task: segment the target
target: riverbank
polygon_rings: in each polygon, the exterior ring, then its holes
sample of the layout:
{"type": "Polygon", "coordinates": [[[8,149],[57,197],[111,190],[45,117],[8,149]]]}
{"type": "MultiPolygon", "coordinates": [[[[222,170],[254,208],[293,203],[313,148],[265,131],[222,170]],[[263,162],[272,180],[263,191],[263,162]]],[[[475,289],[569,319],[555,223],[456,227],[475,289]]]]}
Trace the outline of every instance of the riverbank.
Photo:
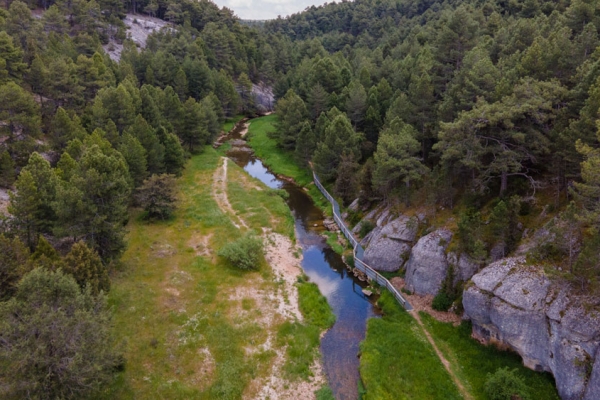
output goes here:
{"type": "Polygon", "coordinates": [[[326,383],[318,361],[318,342],[307,340],[292,353],[283,333],[291,325],[320,333],[322,328],[311,322],[306,310],[300,310],[300,304],[310,297],[296,285],[301,259],[293,240],[293,221],[284,200],[260,182],[250,177],[232,162],[225,171],[222,154],[207,146],[202,154],[192,157],[178,182],[179,202],[174,219],[150,224],[140,218],[141,212],[134,212],[128,225],[129,246],[122,259],[122,268],[114,277],[109,299],[114,311],[115,333],[123,347],[126,365],[115,383],[103,394],[102,398],[120,399],[135,398],[197,398],[201,399],[238,398],[277,398],[282,399],[311,398],[326,383]],[[239,237],[249,229],[265,236],[266,254],[257,271],[242,271],[228,264],[216,254],[223,245],[239,237]],[[221,209],[217,198],[225,193],[230,209],[221,209]],[[289,368],[290,364],[301,366],[301,373],[289,368]],[[213,191],[214,179],[222,181],[213,191]]]}
{"type": "MultiPolygon", "coordinates": [[[[428,314],[420,313],[413,318],[384,293],[379,302],[385,312],[382,318],[372,318],[368,322],[366,339],[361,344],[360,372],[365,389],[363,399],[395,398],[422,398],[441,399],[456,398],[485,399],[484,386],[489,375],[501,368],[517,369],[517,374],[532,388],[532,393],[538,393],[545,399],[558,399],[551,376],[534,372],[523,367],[518,356],[483,346],[470,337],[462,325],[457,327],[437,321],[428,314]]],[[[275,116],[252,121],[250,128],[250,142],[255,151],[272,170],[279,173],[285,171],[298,177],[301,183],[309,171],[299,171],[292,154],[276,147],[274,140],[269,138],[267,134],[274,129],[275,116]]]]}
{"type": "Polygon", "coordinates": [[[291,178],[295,184],[306,189],[308,193],[318,207],[327,215],[331,216],[331,208],[329,204],[313,183],[313,178],[310,170],[299,165],[295,158],[293,153],[285,151],[277,147],[275,140],[268,137],[268,133],[275,131],[275,124],[277,120],[277,116],[273,114],[268,116],[257,118],[252,120],[248,131],[248,143],[255,153],[262,161],[273,173],[286,179],[291,178]]]}

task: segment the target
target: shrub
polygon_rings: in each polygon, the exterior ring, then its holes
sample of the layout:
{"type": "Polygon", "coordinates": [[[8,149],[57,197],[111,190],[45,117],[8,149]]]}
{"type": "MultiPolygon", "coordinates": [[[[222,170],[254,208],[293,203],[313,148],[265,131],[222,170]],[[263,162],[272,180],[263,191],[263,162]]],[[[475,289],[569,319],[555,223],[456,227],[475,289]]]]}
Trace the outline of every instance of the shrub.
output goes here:
{"type": "Polygon", "coordinates": [[[486,394],[490,400],[529,400],[530,398],[527,388],[521,377],[517,375],[517,369],[509,370],[507,367],[498,369],[494,374],[488,374],[484,389],[486,394]]]}
{"type": "Polygon", "coordinates": [[[160,175],[153,175],[148,179],[144,180],[143,185],[138,190],[137,198],[140,204],[148,214],[148,218],[152,219],[156,218],[165,219],[170,217],[174,211],[176,198],[175,194],[176,182],[174,175],[164,174],[160,175]]]}
{"type": "Polygon", "coordinates": [[[258,269],[259,263],[263,254],[263,241],[253,233],[247,233],[242,237],[233,242],[230,242],[219,250],[218,255],[225,258],[231,265],[244,270],[258,269]]]}
{"type": "Polygon", "coordinates": [[[360,237],[363,238],[367,235],[374,229],[376,225],[371,221],[367,220],[366,220],[361,223],[361,225],[359,233],[360,237]]]}
{"type": "Polygon", "coordinates": [[[453,300],[444,292],[440,291],[434,298],[432,303],[432,307],[434,310],[441,311],[446,311],[452,306],[453,300]]]}

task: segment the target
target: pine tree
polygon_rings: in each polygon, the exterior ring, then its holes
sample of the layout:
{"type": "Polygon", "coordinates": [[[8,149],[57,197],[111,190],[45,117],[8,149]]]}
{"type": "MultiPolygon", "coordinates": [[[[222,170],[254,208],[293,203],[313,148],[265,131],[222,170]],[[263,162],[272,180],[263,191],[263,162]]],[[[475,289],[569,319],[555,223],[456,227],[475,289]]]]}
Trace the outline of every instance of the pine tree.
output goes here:
{"type": "Polygon", "coordinates": [[[177,176],[181,176],[185,163],[185,152],[178,137],[172,133],[165,133],[162,143],[165,149],[164,160],[165,170],[167,174],[171,174],[177,176]]]}
{"type": "Polygon", "coordinates": [[[0,153],[0,187],[8,188],[14,183],[15,179],[15,164],[7,150],[2,150],[0,153]]]}
{"type": "Polygon", "coordinates": [[[326,181],[335,179],[337,176],[337,168],[341,160],[341,155],[352,156],[355,161],[360,160],[360,135],[354,132],[348,118],[343,113],[331,121],[325,130],[324,139],[321,143],[319,143],[313,157],[314,168],[320,178],[326,181]]]}
{"type": "Polygon", "coordinates": [[[4,301],[13,295],[16,290],[19,280],[28,272],[32,269],[32,264],[30,260],[30,250],[23,244],[19,238],[13,238],[11,239],[0,233],[0,300],[4,301]]]}
{"type": "Polygon", "coordinates": [[[143,184],[138,190],[137,197],[139,202],[147,213],[149,219],[165,219],[170,217],[174,211],[176,198],[175,193],[175,186],[176,182],[173,175],[161,174],[163,175],[152,175],[149,179],[145,180],[143,184]]]}
{"type": "Polygon", "coordinates": [[[188,81],[185,73],[183,69],[179,68],[175,77],[174,86],[175,91],[178,95],[180,100],[183,101],[186,99],[188,91],[188,81]]]}
{"type": "Polygon", "coordinates": [[[184,144],[191,153],[198,147],[206,143],[209,137],[209,133],[203,119],[203,109],[201,105],[196,102],[193,98],[189,98],[183,105],[184,117],[181,123],[181,131],[179,132],[179,136],[184,144]]]}
{"type": "Polygon", "coordinates": [[[304,165],[308,165],[311,159],[316,148],[316,140],[315,135],[308,121],[304,121],[300,129],[297,140],[295,152],[296,158],[304,165]]]}
{"type": "Polygon", "coordinates": [[[19,133],[33,137],[37,137],[40,132],[40,116],[39,107],[35,102],[31,95],[13,82],[9,82],[4,85],[0,86],[0,118],[4,123],[0,131],[1,132],[8,135],[10,141],[14,140],[15,134],[19,133]]]}
{"type": "MultiPolygon", "coordinates": [[[[14,45],[12,37],[8,35],[4,30],[0,34],[0,59],[4,60],[7,73],[7,77],[17,82],[21,81],[23,74],[27,69],[27,65],[23,61],[23,53],[19,47],[14,45]]],[[[7,82],[0,82],[3,84],[7,82]]]]}
{"type": "MultiPolygon", "coordinates": [[[[581,164],[581,177],[584,182],[575,182],[573,193],[582,206],[581,219],[600,231],[600,149],[593,148],[579,140],[576,145],[578,151],[586,158],[581,164]]],[[[598,139],[600,140],[600,125],[599,123],[598,139]]]]}
{"type": "Polygon", "coordinates": [[[106,293],[110,288],[110,282],[107,269],[102,263],[101,259],[96,252],[88,247],[82,240],[73,245],[70,251],[64,258],[64,272],[73,276],[83,291],[88,287],[92,295],[97,295],[102,291],[106,293]]]}
{"type": "Polygon", "coordinates": [[[147,169],[150,174],[164,172],[164,147],[161,143],[155,131],[146,121],[142,116],[138,114],[133,123],[125,132],[136,138],[145,150],[146,156],[146,161],[147,169]]]}
{"type": "Polygon", "coordinates": [[[76,116],[72,120],[69,116],[64,108],[59,107],[56,112],[51,124],[51,133],[55,148],[61,149],[65,148],[67,143],[71,140],[76,138],[83,140],[86,134],[85,130],[82,127],[79,120],[76,116]]]}
{"type": "Polygon", "coordinates": [[[33,175],[28,171],[22,171],[19,175],[15,184],[16,191],[10,193],[10,203],[8,209],[9,213],[13,216],[12,222],[15,232],[22,238],[31,251],[34,251],[40,229],[40,222],[38,218],[38,213],[41,203],[41,199],[33,175]]]}
{"type": "Polygon", "coordinates": [[[276,126],[277,143],[281,148],[288,150],[294,150],[296,146],[298,136],[302,128],[304,122],[308,117],[308,112],[304,102],[293,90],[289,90],[283,98],[278,101],[276,107],[276,112],[279,117],[276,126]]]}
{"type": "Polygon", "coordinates": [[[379,139],[377,149],[374,156],[375,167],[373,174],[373,183],[380,193],[387,197],[401,182],[405,184],[407,203],[411,183],[421,180],[428,169],[417,156],[419,152],[419,144],[415,137],[417,133],[413,127],[397,119],[391,122],[389,127],[383,131],[379,139]]]}
{"type": "Polygon", "coordinates": [[[38,267],[43,268],[50,271],[55,271],[63,267],[62,260],[59,254],[53,246],[48,242],[44,236],[40,235],[38,239],[37,244],[35,250],[31,256],[31,259],[36,268],[38,267]]]}
{"type": "Polygon", "coordinates": [[[123,155],[128,165],[129,173],[133,181],[134,188],[140,186],[148,174],[147,168],[146,151],[137,138],[126,132],[121,138],[121,143],[118,148],[119,152],[123,155]]]}

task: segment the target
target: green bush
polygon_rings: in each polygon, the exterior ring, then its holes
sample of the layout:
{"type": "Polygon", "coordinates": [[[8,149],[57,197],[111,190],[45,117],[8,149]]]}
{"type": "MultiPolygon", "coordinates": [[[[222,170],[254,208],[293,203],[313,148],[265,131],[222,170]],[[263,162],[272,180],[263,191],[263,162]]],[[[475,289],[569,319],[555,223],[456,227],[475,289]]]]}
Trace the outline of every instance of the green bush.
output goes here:
{"type": "Polygon", "coordinates": [[[527,387],[520,376],[517,373],[517,369],[509,370],[507,367],[498,369],[494,374],[488,374],[484,389],[486,394],[490,400],[529,400],[530,398],[527,387]]]}
{"type": "Polygon", "coordinates": [[[263,254],[263,241],[253,233],[247,233],[242,237],[233,242],[230,242],[219,250],[218,255],[227,259],[229,263],[238,268],[246,270],[258,269],[259,263],[263,254]]]}
{"type": "Polygon", "coordinates": [[[363,238],[373,230],[376,226],[372,221],[366,220],[361,223],[361,225],[359,233],[360,237],[363,238]]]}
{"type": "Polygon", "coordinates": [[[432,307],[434,310],[441,311],[446,311],[452,306],[453,300],[444,292],[440,291],[434,298],[432,303],[432,307]]]}

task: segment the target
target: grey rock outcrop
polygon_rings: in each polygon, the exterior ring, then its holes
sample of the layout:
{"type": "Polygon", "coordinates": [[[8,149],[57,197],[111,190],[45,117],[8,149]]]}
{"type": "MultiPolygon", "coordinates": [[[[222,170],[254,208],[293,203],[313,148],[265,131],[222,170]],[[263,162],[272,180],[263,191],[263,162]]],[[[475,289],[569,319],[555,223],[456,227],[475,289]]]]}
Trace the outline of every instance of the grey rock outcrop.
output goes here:
{"type": "Polygon", "coordinates": [[[458,282],[465,282],[469,280],[480,269],[480,265],[473,260],[467,255],[463,253],[459,255],[455,253],[448,253],[447,257],[448,263],[454,266],[454,282],[455,286],[458,282]]]}
{"type": "Polygon", "coordinates": [[[420,295],[429,294],[435,295],[439,290],[447,274],[448,264],[445,251],[452,237],[452,233],[448,230],[444,229],[439,229],[419,239],[417,243],[412,249],[406,268],[405,282],[408,289],[420,295]]]}
{"type": "Polygon", "coordinates": [[[386,224],[390,217],[389,211],[384,210],[376,221],[377,225],[375,229],[366,236],[361,243],[366,249],[364,255],[364,261],[376,270],[393,272],[399,270],[407,259],[416,236],[417,226],[408,216],[401,216],[391,221],[386,224]]]}
{"type": "Polygon", "coordinates": [[[551,372],[554,376],[559,394],[564,400],[587,399],[598,399],[600,380],[600,361],[597,357],[600,341],[600,313],[588,312],[566,288],[555,287],[545,275],[542,268],[526,265],[523,258],[507,258],[491,264],[473,277],[463,294],[465,317],[470,318],[473,324],[473,336],[486,343],[493,343],[502,348],[512,349],[521,355],[526,366],[535,370],[551,372]]]}

